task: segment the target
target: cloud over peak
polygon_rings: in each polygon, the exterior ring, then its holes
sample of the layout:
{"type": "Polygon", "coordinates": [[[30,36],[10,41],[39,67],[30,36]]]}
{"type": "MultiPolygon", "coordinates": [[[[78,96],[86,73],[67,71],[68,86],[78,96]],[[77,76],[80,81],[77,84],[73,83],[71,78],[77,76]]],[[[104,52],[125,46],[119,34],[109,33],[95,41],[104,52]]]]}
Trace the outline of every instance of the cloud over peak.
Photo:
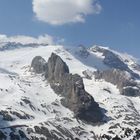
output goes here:
{"type": "Polygon", "coordinates": [[[33,12],[34,12],[37,19],[44,22],[54,25],[62,25],[68,23],[85,22],[85,16],[89,14],[99,14],[101,10],[102,9],[100,4],[99,4],[97,0],[33,0],[33,12]]]}

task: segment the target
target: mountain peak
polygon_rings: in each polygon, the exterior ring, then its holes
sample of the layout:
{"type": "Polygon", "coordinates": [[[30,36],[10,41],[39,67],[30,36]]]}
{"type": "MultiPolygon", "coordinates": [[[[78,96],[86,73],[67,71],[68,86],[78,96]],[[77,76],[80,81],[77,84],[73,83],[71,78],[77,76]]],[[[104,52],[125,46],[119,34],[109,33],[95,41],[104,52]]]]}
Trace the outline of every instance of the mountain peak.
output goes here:
{"type": "Polygon", "coordinates": [[[61,140],[69,139],[73,140],[77,139],[84,140],[102,139],[103,140],[107,139],[111,140],[115,138],[125,140],[133,139],[140,140],[140,97],[140,79],[135,74],[140,75],[139,65],[136,63],[130,63],[130,61],[124,61],[124,55],[113,51],[109,49],[102,49],[102,53],[98,51],[94,51],[85,47],[80,49],[76,48],[70,48],[68,49],[62,46],[49,46],[43,46],[30,48],[30,47],[15,49],[10,50],[12,51],[0,51],[0,129],[0,139],[44,139],[63,139],[61,140]],[[114,67],[118,61],[126,65],[128,69],[122,69],[117,66],[117,68],[114,67]],[[104,62],[107,58],[114,61],[108,61],[104,62]]]}
{"type": "MultiPolygon", "coordinates": [[[[46,64],[47,65],[45,71],[45,76],[50,83],[51,86],[54,91],[58,94],[64,97],[61,101],[62,104],[66,107],[73,111],[76,117],[85,121],[94,123],[101,122],[103,117],[103,115],[100,109],[98,104],[94,101],[93,97],[88,94],[85,90],[84,86],[83,81],[80,75],[76,74],[73,75],[69,73],[69,69],[67,65],[59,56],[54,53],[52,53],[46,64]]],[[[35,57],[32,62],[33,65],[33,63],[37,57],[35,57]]],[[[35,71],[39,68],[33,67],[35,71]]],[[[43,65],[39,67],[44,67],[44,63],[41,64],[43,65]]],[[[44,59],[43,58],[39,58],[42,59],[44,62],[44,59]]]]}

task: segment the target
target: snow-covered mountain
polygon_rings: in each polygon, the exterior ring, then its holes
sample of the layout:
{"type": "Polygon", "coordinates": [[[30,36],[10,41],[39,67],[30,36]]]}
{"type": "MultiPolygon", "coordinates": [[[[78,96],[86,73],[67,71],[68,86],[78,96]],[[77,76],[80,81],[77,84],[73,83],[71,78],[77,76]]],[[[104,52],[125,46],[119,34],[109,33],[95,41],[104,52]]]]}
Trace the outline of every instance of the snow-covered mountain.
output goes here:
{"type": "Polygon", "coordinates": [[[140,140],[140,65],[138,64],[136,59],[129,55],[124,54],[99,46],[94,46],[88,49],[82,46],[75,48],[60,46],[52,46],[45,44],[27,44],[26,46],[22,44],[16,44],[12,43],[2,44],[0,50],[0,140],[80,140],[131,140],[129,139],[140,140]],[[79,79],[84,81],[76,86],[77,82],[73,81],[75,89],[74,89],[73,93],[77,93],[76,88],[79,92],[79,96],[75,96],[72,94],[67,92],[72,90],[70,84],[74,76],[66,81],[64,77],[60,81],[62,66],[64,69],[64,63],[67,65],[69,72],[65,69],[68,76],[78,74],[78,79],[79,79]],[[91,116],[91,111],[93,114],[93,119],[97,115],[97,111],[101,111],[102,117],[94,122],[88,119],[77,117],[77,110],[81,112],[84,110],[83,115],[91,116]],[[47,70],[49,66],[49,69],[57,66],[58,68],[55,74],[60,79],[50,79],[52,73],[47,70]],[[60,94],[56,92],[56,87],[61,87],[65,89],[65,94],[60,94]],[[65,62],[60,64],[51,57],[53,52],[60,61],[65,62]],[[94,102],[99,105],[97,110],[89,107],[94,102]],[[35,65],[33,65],[33,60],[38,55],[41,61],[35,61],[35,65]],[[81,91],[82,93],[83,102],[81,104],[81,91]],[[73,100],[75,102],[71,102],[71,97],[73,100]],[[57,62],[54,66],[53,62],[57,62]],[[82,83],[82,92],[81,89],[81,85],[82,83]],[[55,84],[55,89],[53,88],[55,84]]]}

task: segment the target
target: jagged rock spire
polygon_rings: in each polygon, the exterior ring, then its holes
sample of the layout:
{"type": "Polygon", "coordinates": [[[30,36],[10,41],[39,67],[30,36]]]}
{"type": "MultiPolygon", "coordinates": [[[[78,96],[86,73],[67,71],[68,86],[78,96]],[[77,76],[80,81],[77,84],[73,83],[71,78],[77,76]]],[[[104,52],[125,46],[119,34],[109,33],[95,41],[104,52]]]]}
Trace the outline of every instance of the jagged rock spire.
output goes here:
{"type": "Polygon", "coordinates": [[[86,92],[84,87],[83,80],[78,74],[75,74],[73,75],[69,73],[69,69],[66,63],[57,55],[53,53],[52,54],[48,61],[45,72],[45,76],[46,78],[49,82],[51,86],[51,87],[55,92],[63,97],[61,101],[62,104],[66,107],[73,111],[76,117],[87,122],[89,122],[96,123],[101,121],[103,117],[103,115],[99,106],[94,100],[93,97],[86,92]]]}

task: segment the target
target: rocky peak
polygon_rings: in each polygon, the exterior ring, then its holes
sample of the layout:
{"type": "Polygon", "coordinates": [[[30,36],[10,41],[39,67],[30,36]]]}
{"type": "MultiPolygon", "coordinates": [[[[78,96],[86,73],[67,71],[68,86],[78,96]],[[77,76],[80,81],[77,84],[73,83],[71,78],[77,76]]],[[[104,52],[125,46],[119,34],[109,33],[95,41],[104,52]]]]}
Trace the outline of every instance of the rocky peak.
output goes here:
{"type": "Polygon", "coordinates": [[[47,66],[45,70],[45,76],[46,78],[49,82],[51,87],[55,92],[63,97],[61,101],[62,104],[66,107],[73,111],[76,117],[85,121],[88,122],[96,123],[101,121],[103,117],[103,115],[99,106],[94,100],[93,97],[86,92],[84,87],[83,80],[78,74],[75,74],[73,75],[69,73],[69,69],[66,63],[57,55],[53,53],[52,54],[48,61],[47,66]]]}
{"type": "Polygon", "coordinates": [[[108,48],[97,46],[99,45],[95,45],[89,49],[92,50],[90,51],[97,52],[104,53],[104,51],[108,49],[108,48]]]}
{"type": "Polygon", "coordinates": [[[44,71],[47,69],[47,65],[45,59],[40,56],[36,56],[32,61],[31,66],[33,68],[34,72],[39,74],[40,73],[46,72],[44,71]]]}
{"type": "Polygon", "coordinates": [[[46,72],[46,78],[48,78],[48,80],[52,81],[54,80],[55,82],[59,82],[59,81],[64,74],[69,73],[69,69],[67,65],[59,56],[54,53],[53,52],[50,58],[49,58],[48,62],[47,66],[48,64],[48,70],[46,72]]]}

